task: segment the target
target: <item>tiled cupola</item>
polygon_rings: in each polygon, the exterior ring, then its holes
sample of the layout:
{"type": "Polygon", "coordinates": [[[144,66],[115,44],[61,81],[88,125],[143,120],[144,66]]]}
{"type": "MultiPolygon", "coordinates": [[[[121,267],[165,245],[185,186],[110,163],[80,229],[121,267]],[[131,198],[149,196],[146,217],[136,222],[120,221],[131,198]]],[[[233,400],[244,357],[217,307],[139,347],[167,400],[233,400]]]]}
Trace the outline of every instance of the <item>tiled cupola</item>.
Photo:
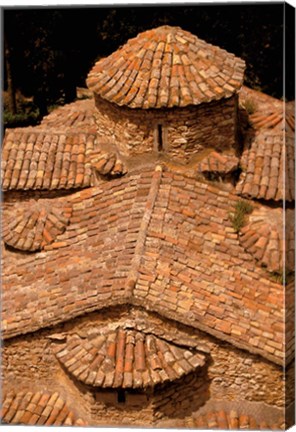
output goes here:
{"type": "Polygon", "coordinates": [[[108,57],[97,62],[87,77],[88,88],[94,92],[96,107],[96,120],[99,134],[110,139],[124,155],[131,155],[154,152],[167,154],[171,157],[189,161],[192,155],[205,148],[213,147],[217,151],[235,148],[236,144],[237,110],[237,93],[241,88],[244,76],[245,62],[224,50],[207,43],[179,27],[161,26],[161,27],[143,32],[108,57]]]}

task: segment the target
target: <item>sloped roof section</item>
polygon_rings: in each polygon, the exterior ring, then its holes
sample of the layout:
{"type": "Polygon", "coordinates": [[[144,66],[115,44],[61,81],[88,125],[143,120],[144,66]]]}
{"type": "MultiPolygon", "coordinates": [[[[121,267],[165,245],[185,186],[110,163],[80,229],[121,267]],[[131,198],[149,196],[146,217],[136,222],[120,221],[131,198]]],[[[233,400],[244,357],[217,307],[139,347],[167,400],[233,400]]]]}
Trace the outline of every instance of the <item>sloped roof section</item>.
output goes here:
{"type": "Polygon", "coordinates": [[[189,105],[196,105],[230,96],[239,90],[243,81],[245,62],[224,50],[207,43],[179,27],[161,26],[161,27],[143,32],[108,57],[98,61],[88,75],[87,84],[90,90],[104,99],[115,104],[132,108],[159,108],[182,107],[189,105]]]}
{"type": "Polygon", "coordinates": [[[25,209],[19,209],[8,216],[7,221],[2,232],[2,237],[6,245],[10,246],[16,249],[33,252],[44,248],[45,246],[54,242],[57,236],[63,233],[68,225],[72,210],[71,207],[66,208],[56,207],[52,206],[50,202],[46,201],[40,206],[37,202],[32,200],[25,209]]]}
{"type": "Polygon", "coordinates": [[[48,115],[44,117],[40,125],[41,128],[45,129],[52,128],[56,130],[74,130],[82,132],[83,131],[89,133],[96,133],[96,127],[94,117],[94,101],[91,99],[87,99],[85,100],[79,100],[61,107],[55,109],[48,115]]]}
{"type": "Polygon", "coordinates": [[[52,394],[41,391],[36,393],[30,392],[10,392],[5,395],[2,402],[1,418],[4,423],[17,425],[22,424],[34,426],[86,426],[85,422],[70,410],[63,398],[57,392],[52,394]]]}
{"type": "MultiPolygon", "coordinates": [[[[61,198],[65,206],[73,205],[73,211],[67,230],[59,237],[59,241],[46,246],[44,251],[31,254],[12,253],[9,249],[3,251],[4,264],[3,291],[3,332],[8,331],[7,336],[34,331],[40,328],[70,319],[81,314],[108,306],[128,302],[130,291],[127,286],[130,271],[151,182],[151,173],[144,173],[130,178],[122,178],[95,188],[89,188],[78,192],[68,197],[61,198]],[[18,281],[18,288],[10,289],[18,281]],[[20,296],[16,294],[19,289],[20,296]]],[[[43,200],[39,200],[41,207],[43,200]]]]}
{"type": "Polygon", "coordinates": [[[215,151],[211,151],[210,154],[203,159],[201,161],[198,165],[198,172],[204,174],[215,173],[221,175],[221,176],[229,174],[238,169],[239,163],[239,158],[234,155],[226,154],[222,154],[215,151]]]}
{"type": "Polygon", "coordinates": [[[242,173],[236,187],[237,193],[248,198],[252,198],[279,201],[282,200],[293,201],[295,198],[295,173],[294,136],[289,134],[277,133],[273,131],[268,132],[259,130],[256,134],[251,133],[246,137],[245,146],[241,159],[242,173]]]}
{"type": "Polygon", "coordinates": [[[295,133],[295,101],[290,101],[292,102],[284,103],[284,101],[280,107],[268,107],[264,110],[259,110],[255,112],[249,116],[249,121],[253,128],[258,129],[271,129],[277,131],[284,131],[284,130],[288,133],[295,133]]]}
{"type": "Polygon", "coordinates": [[[272,272],[282,272],[284,264],[287,270],[294,271],[294,265],[295,249],[294,240],[294,211],[291,209],[286,209],[286,218],[283,209],[279,208],[271,210],[268,208],[262,207],[259,209],[254,210],[248,218],[249,219],[247,225],[241,229],[240,242],[246,250],[253,255],[255,259],[259,261],[261,265],[265,267],[272,272]],[[284,218],[286,222],[285,230],[286,235],[284,240],[284,218]]]}
{"type": "Polygon", "coordinates": [[[95,387],[112,388],[140,388],[153,387],[158,384],[173,381],[205,365],[205,356],[201,353],[177,346],[150,334],[143,333],[134,329],[119,327],[114,330],[114,325],[108,325],[86,339],[82,339],[78,336],[74,336],[55,349],[57,358],[73,376],[84,383],[95,387]]]}
{"type": "Polygon", "coordinates": [[[29,127],[31,128],[8,129],[5,134],[2,155],[1,173],[3,190],[43,190],[64,189],[81,188],[90,186],[91,178],[91,166],[86,161],[87,154],[95,148],[95,133],[85,132],[60,130],[53,128],[29,127]]]}
{"type": "Polygon", "coordinates": [[[239,198],[227,191],[182,175],[161,171],[158,166],[154,171],[145,171],[76,193],[67,198],[73,207],[73,211],[68,228],[59,238],[59,242],[48,245],[46,251],[32,255],[12,253],[4,250],[2,322],[3,337],[7,338],[59,323],[91,311],[122,303],[138,305],[205,331],[219,338],[281,364],[285,355],[283,337],[284,292],[282,286],[269,278],[267,272],[259,266],[253,256],[245,251],[229,220],[229,213],[239,198]]]}

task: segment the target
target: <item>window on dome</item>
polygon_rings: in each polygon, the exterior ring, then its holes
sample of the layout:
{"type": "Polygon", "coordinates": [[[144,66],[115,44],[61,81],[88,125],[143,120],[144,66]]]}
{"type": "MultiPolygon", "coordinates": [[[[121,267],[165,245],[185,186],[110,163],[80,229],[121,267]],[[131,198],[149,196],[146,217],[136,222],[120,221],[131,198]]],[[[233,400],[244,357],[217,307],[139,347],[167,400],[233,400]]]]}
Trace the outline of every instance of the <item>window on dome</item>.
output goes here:
{"type": "Polygon", "coordinates": [[[163,150],[163,128],[161,124],[160,123],[157,127],[157,150],[158,152],[162,152],[163,150]]]}

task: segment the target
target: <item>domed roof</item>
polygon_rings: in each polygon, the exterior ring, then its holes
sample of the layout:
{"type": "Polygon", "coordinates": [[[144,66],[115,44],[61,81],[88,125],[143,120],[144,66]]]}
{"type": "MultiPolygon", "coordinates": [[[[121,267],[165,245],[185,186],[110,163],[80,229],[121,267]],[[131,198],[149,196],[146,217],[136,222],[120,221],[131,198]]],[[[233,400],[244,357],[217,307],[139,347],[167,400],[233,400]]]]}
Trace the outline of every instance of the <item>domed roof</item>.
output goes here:
{"type": "Polygon", "coordinates": [[[88,75],[87,84],[90,90],[107,101],[132,108],[158,108],[181,107],[198,104],[231,96],[235,92],[240,89],[243,81],[245,62],[224,50],[207,43],[179,27],[161,26],[161,27],[143,32],[136,37],[130,40],[122,47],[108,57],[98,61],[88,75]]]}

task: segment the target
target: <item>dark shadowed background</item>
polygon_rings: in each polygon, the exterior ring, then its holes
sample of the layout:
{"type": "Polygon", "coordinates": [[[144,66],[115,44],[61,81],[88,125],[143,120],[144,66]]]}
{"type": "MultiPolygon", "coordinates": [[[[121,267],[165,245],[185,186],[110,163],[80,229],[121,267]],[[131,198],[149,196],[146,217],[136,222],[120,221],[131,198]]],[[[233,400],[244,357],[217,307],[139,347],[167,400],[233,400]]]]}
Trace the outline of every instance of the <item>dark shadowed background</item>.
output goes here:
{"type": "Polygon", "coordinates": [[[128,40],[144,30],[165,24],[179,26],[205,40],[221,47],[243,58],[247,64],[245,84],[279,98],[294,99],[294,65],[295,53],[294,36],[295,16],[291,6],[274,3],[215,5],[186,4],[175,6],[132,6],[102,7],[24,8],[3,8],[4,38],[4,69],[5,111],[21,116],[28,108],[23,99],[14,96],[19,94],[31,99],[31,110],[38,112],[38,116],[46,114],[52,105],[69,102],[75,99],[77,86],[85,87],[85,77],[96,60],[111,53],[128,40]],[[286,66],[287,72],[285,90],[283,81],[284,61],[284,11],[286,7],[286,66]]]}

